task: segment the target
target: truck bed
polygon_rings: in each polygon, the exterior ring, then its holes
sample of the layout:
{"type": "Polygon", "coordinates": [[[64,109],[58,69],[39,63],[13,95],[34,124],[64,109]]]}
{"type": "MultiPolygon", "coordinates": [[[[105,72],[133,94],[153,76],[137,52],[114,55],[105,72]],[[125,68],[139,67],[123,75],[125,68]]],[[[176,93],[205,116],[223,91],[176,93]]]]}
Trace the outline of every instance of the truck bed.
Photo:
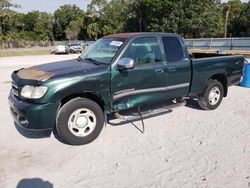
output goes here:
{"type": "Polygon", "coordinates": [[[224,77],[226,82],[228,86],[238,84],[240,81],[242,75],[242,71],[245,59],[243,55],[232,55],[210,54],[206,54],[207,56],[206,57],[203,53],[203,57],[201,54],[191,59],[190,59],[192,67],[192,78],[190,90],[190,94],[193,95],[200,94],[203,89],[205,85],[205,82],[214,76],[219,75],[222,77],[224,77]]]}

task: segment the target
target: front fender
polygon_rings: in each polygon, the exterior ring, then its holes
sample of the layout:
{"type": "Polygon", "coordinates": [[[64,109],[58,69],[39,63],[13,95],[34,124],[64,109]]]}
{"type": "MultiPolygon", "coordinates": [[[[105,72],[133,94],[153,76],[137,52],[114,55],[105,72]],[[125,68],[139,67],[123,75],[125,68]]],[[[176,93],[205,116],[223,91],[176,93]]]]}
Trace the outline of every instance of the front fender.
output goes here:
{"type": "Polygon", "coordinates": [[[47,93],[46,94],[42,99],[43,102],[54,102],[58,103],[59,102],[63,99],[68,96],[74,95],[78,95],[83,94],[87,92],[92,92],[97,94],[100,95],[103,100],[105,104],[105,106],[110,106],[109,97],[110,90],[109,83],[109,75],[107,74],[102,74],[104,75],[92,76],[80,76],[63,78],[51,80],[47,83],[46,84],[49,88],[47,93]]]}

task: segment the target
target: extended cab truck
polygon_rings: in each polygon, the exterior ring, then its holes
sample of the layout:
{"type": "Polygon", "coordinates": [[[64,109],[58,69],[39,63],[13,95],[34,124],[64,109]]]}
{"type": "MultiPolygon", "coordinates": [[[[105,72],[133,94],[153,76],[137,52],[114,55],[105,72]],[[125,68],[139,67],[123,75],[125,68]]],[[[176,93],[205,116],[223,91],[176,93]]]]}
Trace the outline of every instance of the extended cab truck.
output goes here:
{"type": "Polygon", "coordinates": [[[43,129],[53,129],[55,126],[60,136],[69,144],[86,144],[96,139],[103,127],[105,119],[105,115],[140,106],[144,104],[150,104],[181,98],[187,96],[197,96],[200,107],[207,110],[212,110],[218,107],[221,102],[223,97],[226,97],[228,90],[228,86],[239,83],[242,72],[244,60],[244,56],[238,55],[234,56],[202,57],[190,59],[185,45],[183,40],[179,35],[164,33],[124,33],[106,36],[100,39],[76,59],[46,64],[19,70],[13,72],[12,77],[13,80],[12,87],[9,97],[10,109],[16,123],[25,128],[38,130],[43,129]]]}

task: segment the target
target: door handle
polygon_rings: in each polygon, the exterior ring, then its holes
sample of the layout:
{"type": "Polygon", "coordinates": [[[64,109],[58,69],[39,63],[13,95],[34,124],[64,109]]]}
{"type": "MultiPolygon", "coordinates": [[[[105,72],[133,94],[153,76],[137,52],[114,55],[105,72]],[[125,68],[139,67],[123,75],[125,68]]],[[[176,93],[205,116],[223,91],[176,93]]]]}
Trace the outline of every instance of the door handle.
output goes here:
{"type": "Polygon", "coordinates": [[[158,73],[163,73],[165,71],[161,68],[158,68],[154,71],[158,73]]]}
{"type": "Polygon", "coordinates": [[[168,68],[169,72],[173,72],[177,70],[176,69],[175,67],[170,67],[168,68]]]}

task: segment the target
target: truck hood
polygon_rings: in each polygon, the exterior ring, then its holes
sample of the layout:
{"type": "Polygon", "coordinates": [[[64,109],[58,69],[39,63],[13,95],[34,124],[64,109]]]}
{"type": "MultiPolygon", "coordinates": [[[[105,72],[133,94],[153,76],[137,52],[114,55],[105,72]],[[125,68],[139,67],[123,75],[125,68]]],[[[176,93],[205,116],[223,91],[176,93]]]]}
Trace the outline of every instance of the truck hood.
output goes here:
{"type": "Polygon", "coordinates": [[[54,76],[59,76],[77,72],[84,72],[93,71],[93,69],[97,69],[106,65],[103,65],[99,66],[93,63],[85,61],[79,61],[74,59],[72,60],[60,61],[31,67],[30,68],[22,69],[17,72],[17,76],[21,79],[34,80],[39,81],[46,80],[54,76]]]}

